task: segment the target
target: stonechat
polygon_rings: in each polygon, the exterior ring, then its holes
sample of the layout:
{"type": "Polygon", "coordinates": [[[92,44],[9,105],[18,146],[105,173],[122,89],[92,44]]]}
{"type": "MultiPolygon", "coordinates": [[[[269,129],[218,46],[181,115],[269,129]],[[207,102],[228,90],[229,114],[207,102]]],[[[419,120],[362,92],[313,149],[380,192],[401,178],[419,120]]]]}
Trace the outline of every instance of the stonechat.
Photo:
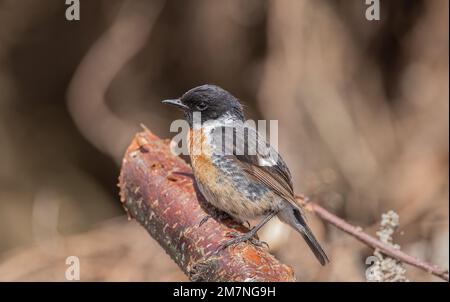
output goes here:
{"type": "Polygon", "coordinates": [[[227,242],[224,247],[253,239],[259,229],[275,216],[295,229],[304,239],[320,263],[324,265],[330,261],[306,223],[302,208],[297,202],[294,193],[291,175],[287,166],[281,157],[276,151],[253,127],[249,127],[245,120],[242,106],[237,98],[225,90],[215,85],[203,85],[192,89],[178,99],[164,100],[163,104],[170,104],[181,108],[190,127],[187,141],[193,172],[200,191],[209,203],[240,222],[263,217],[261,221],[248,232],[237,236],[227,242]]]}

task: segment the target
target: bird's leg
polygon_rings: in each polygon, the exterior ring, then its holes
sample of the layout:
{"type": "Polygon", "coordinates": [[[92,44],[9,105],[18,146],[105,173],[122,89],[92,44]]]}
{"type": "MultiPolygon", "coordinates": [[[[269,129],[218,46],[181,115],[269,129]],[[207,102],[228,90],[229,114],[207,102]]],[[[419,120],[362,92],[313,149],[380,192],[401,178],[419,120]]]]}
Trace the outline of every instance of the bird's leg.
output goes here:
{"type": "Polygon", "coordinates": [[[254,238],[253,238],[260,228],[264,226],[267,222],[277,214],[277,212],[273,211],[271,211],[255,226],[249,231],[245,234],[233,235],[234,238],[225,242],[225,243],[221,244],[218,250],[219,251],[223,250],[229,246],[233,245],[250,240],[255,244],[257,245],[261,245],[260,243],[255,241],[254,238]]]}
{"type": "Polygon", "coordinates": [[[198,227],[200,227],[209,220],[212,216],[208,214],[204,216],[200,222],[199,221],[198,227]]]}

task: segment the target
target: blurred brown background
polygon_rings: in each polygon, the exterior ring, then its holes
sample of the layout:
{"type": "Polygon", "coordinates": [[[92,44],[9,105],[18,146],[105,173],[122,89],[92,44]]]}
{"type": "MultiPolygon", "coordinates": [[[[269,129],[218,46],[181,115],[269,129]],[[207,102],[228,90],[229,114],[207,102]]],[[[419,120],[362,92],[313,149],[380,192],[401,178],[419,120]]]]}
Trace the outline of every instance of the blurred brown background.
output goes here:
{"type": "MultiPolygon", "coordinates": [[[[366,5],[364,0],[207,1],[81,0],[81,21],[65,20],[64,0],[0,0],[0,280],[64,280],[66,256],[77,255],[81,262],[81,280],[187,280],[153,240],[134,222],[127,221],[118,198],[117,179],[122,154],[141,122],[161,137],[171,137],[169,123],[182,115],[159,103],[164,98],[177,97],[190,88],[205,83],[218,84],[239,97],[246,104],[247,118],[280,120],[280,149],[293,174],[296,190],[314,198],[331,211],[374,234],[382,213],[392,209],[400,215],[400,228],[394,239],[408,253],[444,267],[449,265],[448,173],[449,131],[449,2],[445,0],[409,0],[381,1],[381,21],[365,20],[366,5]]],[[[299,281],[365,281],[366,257],[374,252],[314,217],[309,217],[312,227],[332,259],[331,265],[321,268],[299,236],[275,221],[260,235],[270,243],[272,252],[282,261],[294,267],[299,281]]],[[[430,281],[438,279],[407,266],[407,276],[414,281],[430,281]]]]}

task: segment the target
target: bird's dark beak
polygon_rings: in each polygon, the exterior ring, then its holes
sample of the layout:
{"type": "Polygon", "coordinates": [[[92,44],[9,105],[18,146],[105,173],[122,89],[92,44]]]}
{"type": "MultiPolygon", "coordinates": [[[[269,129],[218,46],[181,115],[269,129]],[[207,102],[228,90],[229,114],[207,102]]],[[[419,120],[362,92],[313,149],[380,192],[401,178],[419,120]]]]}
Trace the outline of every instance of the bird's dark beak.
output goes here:
{"type": "Polygon", "coordinates": [[[184,109],[189,109],[189,107],[182,103],[180,99],[167,99],[162,101],[163,104],[167,104],[171,105],[184,109]]]}

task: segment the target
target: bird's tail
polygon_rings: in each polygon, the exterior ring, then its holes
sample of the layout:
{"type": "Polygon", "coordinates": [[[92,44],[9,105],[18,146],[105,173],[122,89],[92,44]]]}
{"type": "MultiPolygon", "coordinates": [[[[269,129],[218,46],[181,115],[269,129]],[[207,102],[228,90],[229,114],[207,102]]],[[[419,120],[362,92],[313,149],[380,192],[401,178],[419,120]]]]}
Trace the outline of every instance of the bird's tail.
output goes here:
{"type": "Polygon", "coordinates": [[[289,204],[277,214],[280,220],[288,224],[301,234],[304,239],[318,260],[322,264],[320,265],[325,265],[329,260],[326,254],[313,234],[311,230],[308,226],[300,209],[296,208],[289,204]]]}

